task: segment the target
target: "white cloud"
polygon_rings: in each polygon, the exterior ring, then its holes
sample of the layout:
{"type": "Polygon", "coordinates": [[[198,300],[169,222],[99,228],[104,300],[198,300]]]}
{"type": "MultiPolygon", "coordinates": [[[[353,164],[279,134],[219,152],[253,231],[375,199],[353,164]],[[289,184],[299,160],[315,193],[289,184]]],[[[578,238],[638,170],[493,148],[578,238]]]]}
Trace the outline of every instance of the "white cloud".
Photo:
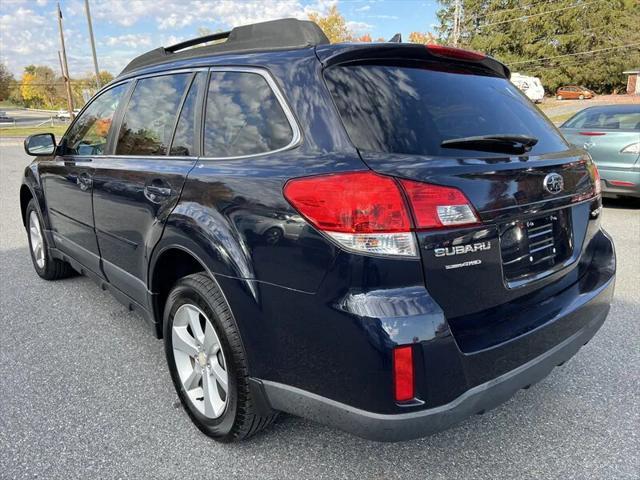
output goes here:
{"type": "Polygon", "coordinates": [[[125,46],[133,48],[140,46],[150,46],[152,42],[150,36],[142,34],[125,34],[117,36],[110,36],[106,37],[102,44],[109,46],[125,46]]]}
{"type": "Polygon", "coordinates": [[[365,22],[351,21],[346,21],[346,25],[350,30],[356,34],[368,33],[372,30],[374,26],[365,22]]]}
{"type": "MultiPolygon", "coordinates": [[[[324,15],[339,0],[183,0],[179,3],[175,0],[91,0],[91,10],[98,49],[98,60],[101,68],[116,73],[132,58],[156,46],[173,44],[198,35],[197,27],[205,27],[213,31],[220,29],[227,30],[240,25],[286,17],[306,19],[309,13],[316,12],[324,15]]],[[[59,37],[55,19],[56,3],[51,0],[0,0],[0,59],[15,75],[21,75],[24,67],[30,64],[48,65],[57,72],[59,68],[57,53],[59,46],[59,37]]],[[[83,0],[64,0],[62,4],[67,52],[71,76],[81,76],[93,70],[83,0]]],[[[351,21],[347,25],[357,34],[371,31],[372,26],[365,22],[351,21]]]]}
{"type": "Polygon", "coordinates": [[[365,12],[371,9],[370,5],[365,5],[361,7],[355,9],[355,11],[360,12],[365,12]]]}

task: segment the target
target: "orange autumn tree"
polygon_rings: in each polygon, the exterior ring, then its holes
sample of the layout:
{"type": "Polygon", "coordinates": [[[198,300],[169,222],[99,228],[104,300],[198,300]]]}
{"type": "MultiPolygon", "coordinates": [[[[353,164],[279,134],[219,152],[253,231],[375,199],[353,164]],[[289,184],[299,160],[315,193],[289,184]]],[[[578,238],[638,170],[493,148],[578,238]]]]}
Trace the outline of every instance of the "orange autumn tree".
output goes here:
{"type": "Polygon", "coordinates": [[[422,32],[411,32],[409,35],[409,42],[414,43],[427,45],[428,44],[438,44],[437,40],[435,36],[429,32],[424,33],[422,32]]]}
{"type": "Polygon", "coordinates": [[[336,4],[330,7],[326,16],[322,16],[316,12],[310,13],[308,16],[309,20],[315,22],[323,31],[331,43],[335,43],[353,41],[354,37],[352,31],[348,28],[346,20],[338,10],[336,4]]]}

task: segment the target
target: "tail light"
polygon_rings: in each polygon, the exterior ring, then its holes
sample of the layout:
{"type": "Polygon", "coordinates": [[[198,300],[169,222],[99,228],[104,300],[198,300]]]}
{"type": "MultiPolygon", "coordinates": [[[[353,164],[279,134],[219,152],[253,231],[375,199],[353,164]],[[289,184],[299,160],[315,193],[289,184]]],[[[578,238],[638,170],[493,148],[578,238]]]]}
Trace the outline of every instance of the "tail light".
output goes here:
{"type": "Polygon", "coordinates": [[[426,45],[427,50],[432,54],[437,56],[461,60],[478,61],[485,59],[486,55],[479,52],[435,44],[426,45]]]}
{"type": "Polygon", "coordinates": [[[624,148],[620,150],[620,153],[625,154],[633,154],[635,155],[640,154],[640,142],[636,142],[628,145],[624,147],[624,148]]]}
{"type": "Polygon", "coordinates": [[[413,354],[412,346],[406,346],[396,347],[393,351],[394,392],[395,400],[399,402],[405,402],[415,398],[414,381],[413,354]]]}
{"type": "Polygon", "coordinates": [[[414,257],[418,254],[414,230],[466,225],[478,222],[477,216],[464,194],[457,189],[393,178],[369,172],[355,172],[307,177],[290,180],[284,187],[284,195],[294,208],[319,230],[347,249],[371,254],[392,255],[414,257]]]}
{"type": "Polygon", "coordinates": [[[601,178],[597,166],[594,162],[593,164],[594,172],[594,195],[596,196],[601,194],[601,178]]]}

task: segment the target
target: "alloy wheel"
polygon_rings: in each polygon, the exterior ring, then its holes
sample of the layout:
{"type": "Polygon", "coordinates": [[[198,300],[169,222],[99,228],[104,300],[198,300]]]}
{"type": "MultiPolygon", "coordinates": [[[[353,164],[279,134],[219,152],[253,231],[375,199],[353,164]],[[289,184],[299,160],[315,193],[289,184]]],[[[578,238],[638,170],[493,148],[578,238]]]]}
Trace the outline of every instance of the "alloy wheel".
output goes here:
{"type": "Polygon", "coordinates": [[[33,256],[37,265],[40,269],[44,268],[45,263],[44,242],[39,220],[35,211],[31,210],[29,217],[29,232],[33,256]]]}
{"type": "Polygon", "coordinates": [[[210,419],[219,418],[224,412],[228,403],[228,375],[225,358],[220,340],[210,320],[201,309],[192,304],[184,304],[175,312],[172,329],[172,344],[175,366],[180,380],[188,398],[201,414],[210,419]]]}

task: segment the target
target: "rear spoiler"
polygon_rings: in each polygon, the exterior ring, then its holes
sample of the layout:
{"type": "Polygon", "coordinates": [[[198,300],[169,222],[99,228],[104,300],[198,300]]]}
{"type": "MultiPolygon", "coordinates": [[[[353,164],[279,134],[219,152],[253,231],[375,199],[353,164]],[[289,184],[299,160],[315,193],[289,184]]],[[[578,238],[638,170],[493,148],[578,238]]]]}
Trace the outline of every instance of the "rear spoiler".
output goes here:
{"type": "Polygon", "coordinates": [[[319,59],[325,67],[333,65],[366,61],[395,60],[410,59],[444,63],[448,65],[457,65],[463,67],[473,67],[489,71],[496,75],[509,79],[511,74],[508,67],[494,58],[478,52],[440,45],[427,45],[408,43],[345,43],[330,45],[320,45],[316,47],[316,53],[319,59]]]}

